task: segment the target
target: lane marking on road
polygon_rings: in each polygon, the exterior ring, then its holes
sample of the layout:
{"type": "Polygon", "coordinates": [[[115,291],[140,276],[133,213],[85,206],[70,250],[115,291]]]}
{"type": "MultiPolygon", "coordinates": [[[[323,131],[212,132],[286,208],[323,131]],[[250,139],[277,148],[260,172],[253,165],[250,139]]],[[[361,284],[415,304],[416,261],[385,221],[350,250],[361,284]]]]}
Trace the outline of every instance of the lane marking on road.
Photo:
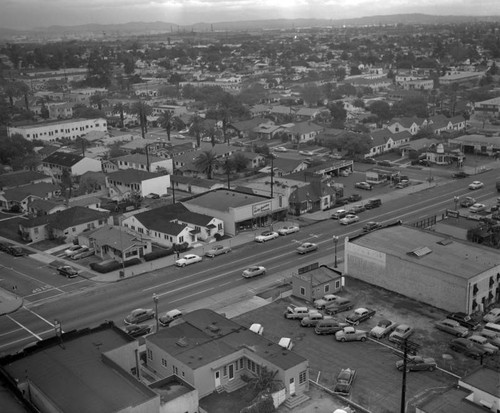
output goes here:
{"type": "Polygon", "coordinates": [[[39,340],[42,340],[42,338],[38,335],[33,332],[11,317],[12,316],[7,315],[7,319],[8,318],[19,326],[30,334],[35,337],[39,340]]]}
{"type": "Polygon", "coordinates": [[[7,331],[9,332],[2,333],[1,332],[0,337],[5,336],[6,336],[15,332],[23,330],[20,328],[16,329],[7,331]]]}
{"type": "MultiPolygon", "coordinates": [[[[187,295],[180,299],[175,300],[171,300],[170,302],[174,302],[181,301],[187,298],[188,298],[201,294],[205,293],[211,290],[213,290],[213,288],[211,288],[197,292],[193,294],[187,295]]],[[[167,294],[169,293],[166,293],[163,295],[167,294]]]]}
{"type": "Polygon", "coordinates": [[[50,322],[43,317],[37,313],[24,306],[23,307],[24,309],[35,316],[39,318],[46,323],[53,327],[54,327],[54,324],[50,322]]]}

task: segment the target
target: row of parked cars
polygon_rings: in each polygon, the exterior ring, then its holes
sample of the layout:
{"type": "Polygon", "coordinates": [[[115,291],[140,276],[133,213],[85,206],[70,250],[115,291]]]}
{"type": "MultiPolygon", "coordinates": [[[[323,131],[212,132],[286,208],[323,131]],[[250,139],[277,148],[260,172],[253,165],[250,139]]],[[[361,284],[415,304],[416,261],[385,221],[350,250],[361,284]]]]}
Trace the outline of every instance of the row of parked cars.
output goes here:
{"type": "MultiPolygon", "coordinates": [[[[156,314],[154,310],[149,308],[139,308],[134,310],[124,318],[125,327],[124,331],[132,337],[139,337],[151,333],[153,330],[153,326],[143,323],[154,318],[156,314]]],[[[158,323],[163,327],[171,326],[177,320],[181,319],[183,314],[179,309],[173,309],[158,317],[158,323]]]]}

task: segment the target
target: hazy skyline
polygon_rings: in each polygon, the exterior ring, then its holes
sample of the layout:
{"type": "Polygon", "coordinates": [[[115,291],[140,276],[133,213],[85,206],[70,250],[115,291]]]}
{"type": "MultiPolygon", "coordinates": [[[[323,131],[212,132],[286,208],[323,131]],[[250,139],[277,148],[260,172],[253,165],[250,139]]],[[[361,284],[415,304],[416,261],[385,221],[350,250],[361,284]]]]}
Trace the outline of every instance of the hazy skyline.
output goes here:
{"type": "Polygon", "coordinates": [[[70,26],[90,23],[113,24],[132,22],[144,22],[161,21],[181,25],[185,25],[203,22],[212,23],[228,21],[257,20],[284,18],[290,19],[301,18],[319,18],[336,19],[405,13],[421,13],[433,15],[460,15],[489,16],[500,15],[500,0],[421,0],[416,2],[408,0],[0,0],[0,28],[29,29],[55,25],[70,26]]]}

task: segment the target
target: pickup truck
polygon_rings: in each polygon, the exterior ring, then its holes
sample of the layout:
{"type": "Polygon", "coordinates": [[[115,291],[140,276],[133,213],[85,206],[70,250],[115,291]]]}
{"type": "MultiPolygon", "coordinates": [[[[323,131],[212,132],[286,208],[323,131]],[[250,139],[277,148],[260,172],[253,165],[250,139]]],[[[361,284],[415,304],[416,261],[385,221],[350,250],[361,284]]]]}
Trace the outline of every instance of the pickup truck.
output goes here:
{"type": "Polygon", "coordinates": [[[367,320],[375,315],[376,311],[372,309],[366,308],[357,308],[354,312],[348,315],[345,319],[346,322],[352,325],[357,325],[361,322],[367,320]]]}
{"type": "Polygon", "coordinates": [[[284,313],[284,317],[287,319],[301,319],[308,316],[310,311],[309,308],[305,307],[297,307],[289,306],[284,313]]]}

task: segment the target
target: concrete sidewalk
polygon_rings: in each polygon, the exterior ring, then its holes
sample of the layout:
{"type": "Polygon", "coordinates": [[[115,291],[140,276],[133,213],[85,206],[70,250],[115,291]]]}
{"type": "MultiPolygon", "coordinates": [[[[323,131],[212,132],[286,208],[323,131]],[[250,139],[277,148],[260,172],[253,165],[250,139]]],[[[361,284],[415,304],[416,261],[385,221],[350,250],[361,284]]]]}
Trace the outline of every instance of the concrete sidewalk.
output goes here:
{"type": "Polygon", "coordinates": [[[12,313],[18,310],[23,304],[23,299],[15,294],[16,293],[11,293],[1,288],[0,289],[0,316],[3,315],[12,313]]]}

